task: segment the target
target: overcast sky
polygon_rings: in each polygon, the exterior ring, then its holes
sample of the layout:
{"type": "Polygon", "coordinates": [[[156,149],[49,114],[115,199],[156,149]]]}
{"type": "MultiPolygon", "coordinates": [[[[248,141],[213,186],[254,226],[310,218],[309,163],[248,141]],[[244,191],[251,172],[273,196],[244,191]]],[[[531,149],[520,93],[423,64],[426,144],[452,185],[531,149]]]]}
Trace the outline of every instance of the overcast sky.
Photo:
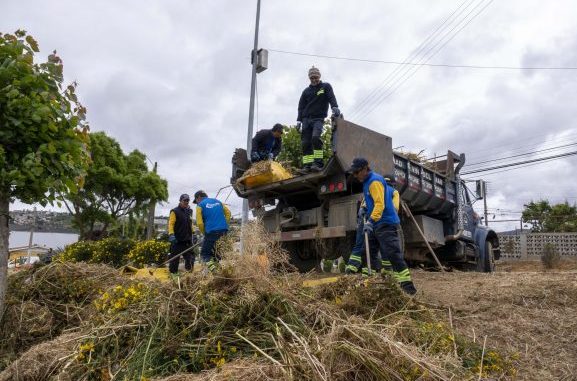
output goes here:
{"type": "MultiPolygon", "coordinates": [[[[539,1],[535,0],[430,0],[424,1],[262,0],[259,47],[269,49],[269,69],[258,75],[258,110],[255,129],[272,127],[273,123],[294,124],[299,94],[308,83],[307,70],[312,64],[320,68],[323,80],[332,84],[342,111],[349,120],[393,137],[393,146],[430,157],[448,151],[465,152],[469,164],[537,151],[534,156],[517,156],[511,162],[576,151],[575,104],[577,97],[577,70],[483,69],[427,66],[420,67],[279,53],[271,50],[380,61],[410,62],[453,65],[527,67],[577,67],[577,7],[574,0],[539,1]]],[[[157,214],[167,213],[177,202],[180,193],[205,189],[212,197],[220,187],[229,184],[233,148],[246,146],[251,67],[250,56],[254,36],[256,1],[137,0],[61,1],[2,0],[0,7],[0,32],[11,32],[22,27],[39,41],[42,60],[55,48],[63,60],[66,80],[79,82],[77,93],[87,108],[91,131],[103,131],[118,140],[126,152],[137,148],[158,164],[159,174],[169,181],[169,203],[159,208],[157,214]]],[[[577,202],[577,155],[531,166],[465,176],[470,179],[485,178],[489,183],[488,206],[495,220],[518,219],[524,203],[544,198],[554,202],[577,202]]],[[[241,201],[233,195],[228,200],[234,213],[240,213],[241,201]]],[[[491,223],[498,230],[513,228],[519,223],[491,223]]],[[[464,171],[508,162],[500,161],[465,167],[464,171]]]]}

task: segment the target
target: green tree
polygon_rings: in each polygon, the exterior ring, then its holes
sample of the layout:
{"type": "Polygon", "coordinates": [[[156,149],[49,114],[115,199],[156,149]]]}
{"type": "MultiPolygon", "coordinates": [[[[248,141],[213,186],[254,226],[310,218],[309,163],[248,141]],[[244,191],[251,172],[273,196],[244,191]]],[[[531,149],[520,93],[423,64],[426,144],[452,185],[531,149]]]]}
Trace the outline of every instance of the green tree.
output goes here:
{"type": "Polygon", "coordinates": [[[88,126],[85,122],[85,108],[79,103],[75,94],[76,84],[63,86],[63,66],[62,61],[55,52],[48,57],[47,62],[34,63],[34,55],[40,51],[37,42],[24,31],[19,30],[12,34],[0,34],[0,319],[3,312],[7,278],[8,242],[8,223],[10,202],[17,199],[27,203],[37,202],[43,205],[54,202],[60,192],[74,192],[82,181],[89,159],[87,151],[87,134],[88,126]]]}
{"type": "Polygon", "coordinates": [[[149,171],[146,162],[146,156],[137,150],[125,155],[117,141],[102,132],[89,134],[92,159],[92,163],[87,172],[84,187],[74,194],[68,194],[64,196],[66,206],[73,216],[74,225],[78,228],[81,239],[97,239],[105,235],[110,227],[118,223],[120,217],[138,214],[151,202],[166,201],[168,196],[166,180],[161,179],[156,173],[149,171]]]}
{"type": "Polygon", "coordinates": [[[523,221],[529,223],[533,226],[532,231],[535,232],[577,232],[577,205],[572,206],[565,202],[551,206],[548,200],[541,200],[537,202],[532,201],[524,206],[525,208],[522,215],[523,221]]]}
{"type": "MultiPolygon", "coordinates": [[[[294,168],[302,168],[302,152],[301,135],[294,126],[285,126],[282,142],[282,149],[278,157],[279,162],[287,163],[294,168]]],[[[323,132],[321,138],[323,142],[323,154],[325,163],[331,158],[333,154],[331,142],[332,132],[330,117],[324,120],[323,132]]]]}

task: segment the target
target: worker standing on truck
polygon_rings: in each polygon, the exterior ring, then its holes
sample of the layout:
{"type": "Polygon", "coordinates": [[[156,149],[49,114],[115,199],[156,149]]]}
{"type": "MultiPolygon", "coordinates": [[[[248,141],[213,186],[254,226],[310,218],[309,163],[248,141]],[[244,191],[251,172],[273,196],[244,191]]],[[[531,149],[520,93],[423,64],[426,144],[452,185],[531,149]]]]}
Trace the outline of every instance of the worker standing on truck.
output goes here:
{"type": "Polygon", "coordinates": [[[393,196],[394,190],[381,175],[372,171],[367,160],[361,157],[358,157],[353,160],[349,170],[357,180],[363,184],[363,193],[367,208],[367,217],[364,224],[364,232],[368,233],[369,237],[369,245],[371,246],[376,242],[380,250],[390,260],[396,278],[404,292],[411,295],[415,294],[416,290],[412,281],[410,273],[401,251],[398,233],[397,229],[400,223],[400,220],[393,204],[393,196]]]}
{"type": "MultiPolygon", "coordinates": [[[[193,243],[193,236],[192,211],[189,206],[190,198],[188,194],[182,194],[179,199],[179,205],[170,211],[168,225],[168,230],[170,246],[170,255],[169,259],[176,257],[182,252],[190,247],[193,243]]],[[[193,271],[194,259],[193,255],[190,251],[182,255],[185,261],[185,269],[188,271],[193,271]]],[[[169,270],[172,275],[178,273],[180,258],[176,258],[169,262],[169,270]]]]}
{"type": "Polygon", "coordinates": [[[251,149],[251,162],[253,163],[265,160],[274,160],[280,152],[282,147],[282,143],[283,125],[276,123],[272,129],[265,129],[258,131],[252,140],[251,149]]]}
{"type": "Polygon", "coordinates": [[[313,66],[309,69],[308,74],[310,85],[304,89],[300,98],[298,106],[297,129],[301,134],[301,139],[303,154],[303,169],[308,170],[321,171],[324,165],[323,154],[323,143],[321,139],[321,135],[323,131],[324,120],[327,116],[329,103],[332,109],[332,115],[336,117],[341,115],[331,84],[320,81],[321,75],[319,69],[313,66]]]}
{"type": "Polygon", "coordinates": [[[194,203],[197,204],[196,213],[196,220],[198,228],[204,236],[204,240],[202,246],[200,255],[203,263],[205,263],[209,271],[212,272],[216,269],[220,260],[219,256],[215,253],[215,247],[218,240],[228,232],[229,226],[228,226],[231,216],[230,210],[218,200],[213,198],[209,198],[204,191],[200,190],[194,194],[194,203]]]}

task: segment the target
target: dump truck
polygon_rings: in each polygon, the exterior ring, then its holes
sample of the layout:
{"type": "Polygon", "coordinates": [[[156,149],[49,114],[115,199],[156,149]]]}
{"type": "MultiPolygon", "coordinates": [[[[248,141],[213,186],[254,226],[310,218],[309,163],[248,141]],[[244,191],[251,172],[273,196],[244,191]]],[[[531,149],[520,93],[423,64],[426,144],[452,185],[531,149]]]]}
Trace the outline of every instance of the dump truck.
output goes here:
{"type": "Polygon", "coordinates": [[[233,156],[231,184],[239,197],[247,199],[253,216],[261,219],[267,231],[275,237],[290,254],[290,261],[303,273],[320,267],[320,259],[348,258],[355,240],[357,213],[362,197],[362,186],[346,172],[354,157],[363,156],[369,161],[371,169],[381,174],[390,174],[395,177],[394,185],[406,207],[405,213],[400,212],[401,222],[399,231],[405,259],[410,265],[434,266],[439,260],[443,266],[489,272],[494,270],[495,262],[500,256],[499,240],[495,232],[482,224],[472,205],[475,201],[484,197],[482,181],[478,181],[473,193],[458,173],[465,163],[465,155],[449,151],[444,161],[424,162],[411,155],[395,152],[390,137],[340,118],[331,121],[332,134],[331,141],[333,154],[322,171],[297,175],[291,178],[264,184],[248,184],[239,180],[250,166],[246,150],[236,149],[233,156]]]}

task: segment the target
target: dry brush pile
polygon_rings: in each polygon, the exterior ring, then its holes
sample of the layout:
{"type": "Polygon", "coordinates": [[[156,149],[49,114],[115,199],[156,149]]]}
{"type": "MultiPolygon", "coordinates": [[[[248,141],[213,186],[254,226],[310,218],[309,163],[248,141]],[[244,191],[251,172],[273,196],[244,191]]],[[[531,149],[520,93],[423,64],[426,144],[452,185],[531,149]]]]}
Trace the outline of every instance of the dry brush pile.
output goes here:
{"type": "Polygon", "coordinates": [[[385,279],[342,278],[336,283],[308,289],[302,286],[303,276],[285,273],[283,252],[260,234],[261,229],[257,226],[245,236],[250,243],[243,256],[228,256],[216,275],[191,274],[174,283],[164,284],[156,282],[141,283],[123,278],[110,269],[96,265],[56,263],[11,276],[8,309],[2,324],[1,353],[5,367],[0,376],[0,380],[149,380],[352,380],[413,380],[478,379],[480,375],[506,379],[514,374],[512,364],[497,353],[454,334],[448,324],[437,320],[434,311],[406,297],[396,285],[385,279]],[[44,316],[20,312],[31,302],[44,316]],[[36,327],[37,335],[27,328],[32,325],[36,327]]]}

